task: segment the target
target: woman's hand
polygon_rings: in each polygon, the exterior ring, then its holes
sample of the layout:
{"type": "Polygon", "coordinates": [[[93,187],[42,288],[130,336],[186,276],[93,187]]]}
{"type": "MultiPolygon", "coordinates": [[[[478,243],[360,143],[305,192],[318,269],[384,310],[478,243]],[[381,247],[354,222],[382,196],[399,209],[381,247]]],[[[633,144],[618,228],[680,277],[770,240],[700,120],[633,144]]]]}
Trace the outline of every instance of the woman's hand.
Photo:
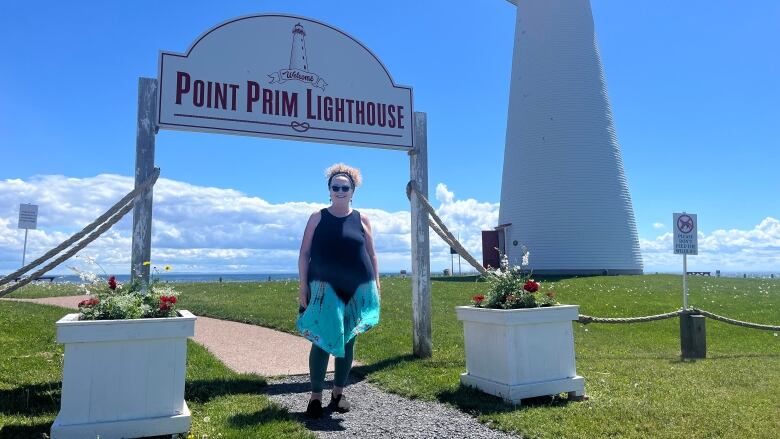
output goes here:
{"type": "Polygon", "coordinates": [[[299,289],[299,305],[305,309],[308,305],[308,299],[310,296],[310,289],[308,285],[301,285],[299,289]]]}

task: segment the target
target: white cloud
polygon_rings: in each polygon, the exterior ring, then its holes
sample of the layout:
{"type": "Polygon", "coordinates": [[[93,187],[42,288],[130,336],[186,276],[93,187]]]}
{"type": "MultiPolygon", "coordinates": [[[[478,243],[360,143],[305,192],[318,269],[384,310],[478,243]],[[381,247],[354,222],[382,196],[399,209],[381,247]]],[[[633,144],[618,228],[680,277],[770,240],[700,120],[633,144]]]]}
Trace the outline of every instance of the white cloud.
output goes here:
{"type": "MultiPolygon", "coordinates": [[[[720,229],[708,234],[699,232],[698,237],[699,248],[698,255],[688,257],[688,271],[780,271],[780,220],[768,216],[751,230],[732,229],[728,230],[720,229]]],[[[682,271],[682,256],[673,254],[673,234],[668,232],[653,239],[639,239],[646,271],[682,271]]]]}
{"type": "MultiPolygon", "coordinates": [[[[152,258],[158,265],[171,264],[176,272],[295,272],[301,236],[309,215],[326,204],[298,201],[274,204],[232,189],[197,186],[184,182],[161,178],[155,187],[152,258]]],[[[16,229],[19,204],[25,202],[39,203],[39,229],[29,232],[27,262],[39,256],[88,224],[132,189],[132,177],[110,174],[86,178],[70,178],[58,175],[37,176],[26,180],[0,180],[0,274],[20,267],[24,232],[16,229]]],[[[776,270],[780,265],[780,221],[769,216],[751,230],[719,230],[699,236],[700,253],[688,259],[690,270],[776,270]]],[[[498,222],[499,203],[480,202],[474,199],[460,199],[442,182],[436,186],[437,213],[451,231],[477,260],[481,260],[481,231],[492,229],[498,222]]],[[[410,216],[408,211],[389,212],[381,209],[361,208],[371,219],[381,270],[388,273],[410,268],[410,216]]],[[[108,272],[121,273],[129,271],[131,240],[131,216],[129,215],[81,252],[82,258],[63,264],[56,272],[67,272],[66,266],[83,260],[84,256],[94,257],[108,272]]],[[[680,270],[680,256],[672,254],[672,234],[665,233],[653,239],[639,239],[647,272],[680,270]]],[[[431,233],[431,261],[434,272],[450,266],[449,248],[435,233],[431,233]]],[[[464,271],[472,269],[463,261],[464,271]]]]}
{"type": "MultiPolygon", "coordinates": [[[[292,202],[274,204],[232,189],[197,186],[184,182],[161,178],[155,186],[152,249],[152,261],[158,265],[171,264],[178,272],[295,272],[301,237],[309,215],[326,206],[320,203],[292,202]]],[[[19,202],[32,202],[39,205],[39,228],[29,232],[27,262],[39,256],[88,224],[131,190],[134,181],[131,177],[109,174],[86,178],[70,178],[58,175],[37,176],[24,181],[19,179],[0,181],[0,272],[8,272],[20,266],[24,232],[16,229],[19,202]]],[[[410,215],[408,211],[389,212],[381,209],[361,208],[371,221],[381,270],[390,272],[410,268],[410,215]]],[[[453,232],[460,232],[463,243],[480,257],[480,227],[492,227],[497,217],[497,206],[472,200],[454,200],[454,194],[440,184],[436,191],[443,193],[438,211],[453,232]]],[[[131,214],[79,253],[81,257],[65,263],[55,272],[68,272],[66,266],[83,263],[85,256],[93,257],[108,271],[119,274],[129,270],[131,239],[131,214]]],[[[448,248],[432,233],[431,241],[434,267],[449,265],[448,248]]]]}
{"type": "Polygon", "coordinates": [[[665,228],[665,226],[664,224],[659,222],[656,222],[651,226],[655,229],[661,229],[665,228]]]}

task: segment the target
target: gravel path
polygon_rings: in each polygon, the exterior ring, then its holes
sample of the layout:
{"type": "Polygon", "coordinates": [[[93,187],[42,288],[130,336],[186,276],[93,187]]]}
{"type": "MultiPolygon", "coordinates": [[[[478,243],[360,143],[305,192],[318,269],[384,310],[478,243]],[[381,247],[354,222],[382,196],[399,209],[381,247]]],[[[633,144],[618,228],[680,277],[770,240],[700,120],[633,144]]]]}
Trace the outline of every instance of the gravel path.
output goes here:
{"type": "MultiPolygon", "coordinates": [[[[444,404],[408,399],[382,391],[365,381],[351,382],[345,390],[345,395],[352,407],[350,412],[343,414],[326,410],[324,417],[318,420],[309,420],[304,416],[310,392],[308,376],[292,376],[270,381],[267,390],[271,399],[287,407],[293,416],[305,424],[307,428],[323,438],[476,438],[483,439],[519,437],[493,430],[480,423],[474,418],[444,404]]],[[[323,393],[324,406],[330,401],[330,393],[329,389],[333,376],[329,373],[326,382],[326,389],[323,393]]]]}

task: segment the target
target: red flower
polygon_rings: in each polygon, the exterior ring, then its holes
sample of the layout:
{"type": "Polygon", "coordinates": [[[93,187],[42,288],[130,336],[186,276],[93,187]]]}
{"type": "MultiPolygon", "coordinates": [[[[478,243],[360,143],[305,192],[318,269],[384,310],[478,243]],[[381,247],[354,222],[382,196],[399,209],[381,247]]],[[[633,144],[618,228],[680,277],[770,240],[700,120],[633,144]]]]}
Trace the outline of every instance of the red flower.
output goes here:
{"type": "Polygon", "coordinates": [[[177,302],[177,298],[175,296],[171,296],[169,297],[169,301],[171,304],[175,304],[177,302]]]}
{"type": "Polygon", "coordinates": [[[161,300],[164,304],[165,303],[175,304],[177,300],[175,296],[161,296],[161,300]]]}
{"type": "Polygon", "coordinates": [[[481,294],[479,295],[477,295],[473,296],[472,300],[477,303],[481,303],[483,300],[484,302],[485,296],[481,294]]]}
{"type": "Polygon", "coordinates": [[[162,311],[166,311],[170,310],[170,305],[167,303],[166,302],[162,302],[160,305],[159,309],[162,311]]]}
{"type": "Polygon", "coordinates": [[[539,283],[534,281],[531,279],[524,284],[523,289],[529,292],[533,293],[537,291],[538,291],[539,287],[540,287],[539,283]]]}
{"type": "Polygon", "coordinates": [[[110,276],[108,280],[109,289],[114,290],[117,288],[117,284],[115,276],[110,276]]]}

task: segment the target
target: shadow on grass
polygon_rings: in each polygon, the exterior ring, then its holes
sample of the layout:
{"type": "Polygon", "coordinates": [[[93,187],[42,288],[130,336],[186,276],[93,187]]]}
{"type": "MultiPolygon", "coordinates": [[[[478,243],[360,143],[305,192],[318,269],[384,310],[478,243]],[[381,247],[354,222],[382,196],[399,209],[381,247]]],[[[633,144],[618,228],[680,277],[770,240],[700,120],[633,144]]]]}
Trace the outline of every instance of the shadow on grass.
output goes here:
{"type": "Polygon", "coordinates": [[[226,395],[247,394],[261,394],[266,393],[268,386],[265,380],[261,378],[248,378],[238,377],[233,379],[194,380],[186,382],[185,389],[185,400],[201,403],[205,403],[215,398],[226,395]]]}
{"type": "Polygon", "coordinates": [[[361,381],[370,374],[376,372],[386,369],[395,367],[402,363],[410,361],[416,361],[420,360],[412,354],[407,354],[403,355],[388,358],[373,364],[356,366],[351,369],[351,374],[356,382],[361,381]]]}
{"type": "Polygon", "coordinates": [[[276,421],[289,421],[290,417],[287,410],[278,406],[268,406],[254,413],[248,414],[239,414],[232,416],[227,420],[229,424],[234,427],[249,427],[276,421]]]}
{"type": "Polygon", "coordinates": [[[10,425],[0,426],[0,439],[30,439],[49,438],[51,423],[41,423],[43,424],[27,425],[23,426],[17,425],[10,425]]]}
{"type": "Polygon", "coordinates": [[[709,355],[705,358],[690,358],[676,357],[669,359],[669,364],[674,364],[695,363],[700,361],[704,362],[709,361],[726,360],[750,358],[761,359],[776,359],[780,358],[780,354],[754,354],[747,353],[743,354],[719,354],[709,355]]]}
{"type": "Polygon", "coordinates": [[[460,410],[475,416],[497,414],[537,407],[559,407],[567,405],[573,402],[559,395],[554,395],[523,399],[520,405],[509,403],[500,398],[486,394],[467,386],[461,385],[455,390],[450,390],[439,392],[436,397],[440,402],[450,404],[456,407],[460,410]]]}
{"type": "Polygon", "coordinates": [[[484,282],[479,275],[467,275],[463,276],[432,276],[430,281],[439,282],[448,282],[465,283],[484,282]]]}
{"type": "Polygon", "coordinates": [[[42,414],[55,413],[59,410],[61,389],[61,382],[46,382],[48,383],[31,384],[10,389],[4,389],[0,390],[0,413],[11,415],[37,416],[42,414]]]}

